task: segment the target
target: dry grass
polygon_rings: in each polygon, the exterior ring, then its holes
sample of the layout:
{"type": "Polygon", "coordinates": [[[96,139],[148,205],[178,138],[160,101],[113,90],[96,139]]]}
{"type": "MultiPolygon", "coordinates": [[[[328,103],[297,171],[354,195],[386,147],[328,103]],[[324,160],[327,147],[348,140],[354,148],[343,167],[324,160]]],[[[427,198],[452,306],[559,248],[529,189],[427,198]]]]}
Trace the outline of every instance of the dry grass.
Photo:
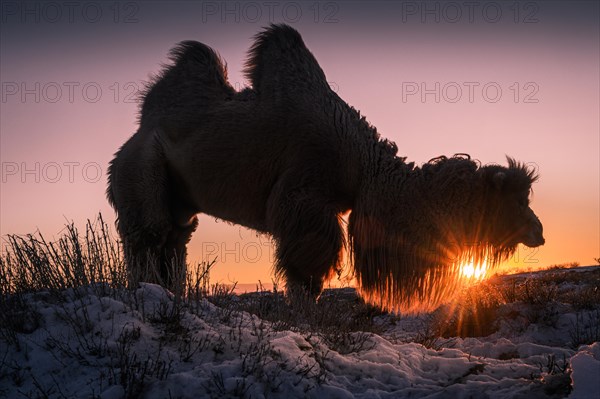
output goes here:
{"type": "Polygon", "coordinates": [[[446,325],[442,332],[442,336],[447,337],[473,337],[490,335],[498,330],[498,314],[501,303],[496,292],[490,289],[493,286],[487,282],[482,285],[469,289],[461,298],[457,305],[448,312],[446,325]]]}
{"type": "Polygon", "coordinates": [[[554,264],[549,266],[543,269],[546,270],[561,270],[575,268],[580,266],[580,262],[566,262],[568,263],[554,264]]]}
{"type": "Polygon", "coordinates": [[[25,236],[7,235],[7,244],[0,259],[0,295],[5,297],[11,294],[22,294],[30,292],[47,291],[57,293],[67,289],[85,286],[97,286],[102,289],[101,284],[108,284],[110,288],[126,286],[127,276],[120,250],[117,243],[110,235],[107,225],[100,214],[95,222],[88,220],[82,237],[73,223],[66,225],[64,235],[56,242],[48,242],[40,232],[35,235],[29,234],[25,236]]]}
{"type": "MultiPolygon", "coordinates": [[[[358,298],[354,291],[326,291],[318,303],[308,296],[285,297],[275,284],[275,290],[237,296],[233,292],[236,287],[210,283],[210,272],[215,262],[197,264],[175,283],[181,290],[168,295],[169,300],[153,306],[140,294],[139,285],[128,275],[119,242],[113,236],[100,215],[96,220],[87,222],[83,234],[72,224],[67,225],[62,236],[56,241],[49,241],[40,233],[24,236],[8,235],[4,252],[0,255],[0,340],[19,352],[27,351],[27,335],[41,328],[46,330],[44,317],[37,312],[35,303],[40,300],[56,307],[56,319],[66,326],[75,343],[49,333],[46,343],[58,356],[83,364],[109,359],[110,367],[101,373],[100,384],[119,384],[124,387],[126,398],[138,397],[150,383],[166,379],[172,371],[172,361],[165,355],[164,348],[169,347],[171,353],[178,353],[180,362],[190,362],[197,356],[212,352],[216,359],[232,351],[242,359],[243,374],[238,385],[231,391],[226,390],[218,373],[214,375],[207,389],[217,397],[224,395],[244,395],[249,387],[247,380],[262,384],[274,393],[279,387],[270,385],[283,370],[275,363],[276,357],[270,343],[272,337],[285,329],[301,333],[312,346],[311,359],[301,360],[289,370],[298,375],[298,384],[305,384],[307,389],[326,380],[328,348],[344,353],[357,352],[373,348],[372,333],[379,331],[372,319],[378,312],[358,298]],[[128,312],[162,331],[154,348],[146,353],[139,353],[135,347],[140,337],[140,329],[133,326],[120,332],[102,330],[97,316],[93,313],[90,296],[100,301],[111,298],[123,303],[128,312]],[[229,332],[224,336],[214,333],[199,334],[186,320],[190,313],[216,328],[227,328],[229,332]],[[117,348],[108,345],[109,337],[119,335],[117,348]],[[252,332],[250,341],[244,334],[248,329],[252,332]],[[217,306],[208,310],[209,302],[217,306]]],[[[26,380],[34,381],[35,390],[21,393],[23,397],[67,397],[56,383],[44,386],[35,371],[26,369],[0,353],[0,379],[9,378],[21,387],[26,380]]]]}

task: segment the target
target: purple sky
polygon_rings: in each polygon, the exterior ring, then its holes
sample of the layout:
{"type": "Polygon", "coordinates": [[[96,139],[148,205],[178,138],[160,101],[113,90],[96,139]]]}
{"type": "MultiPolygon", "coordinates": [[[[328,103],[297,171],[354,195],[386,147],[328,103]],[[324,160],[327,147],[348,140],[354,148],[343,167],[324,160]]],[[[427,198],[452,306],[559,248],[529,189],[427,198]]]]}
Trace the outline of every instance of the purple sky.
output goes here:
{"type": "MultiPolygon", "coordinates": [[[[137,106],[132,95],[150,75],[159,71],[169,49],[177,42],[192,38],[214,47],[228,62],[230,81],[241,87],[247,84],[240,72],[252,36],[270,22],[287,22],[299,30],[338,94],[363,113],[382,135],[398,143],[399,153],[420,164],[440,154],[469,153],[483,163],[503,163],[506,154],[537,165],[542,178],[534,187],[533,207],[544,224],[547,244],[536,251],[521,249],[512,263],[533,267],[571,261],[589,264],[600,255],[599,30],[597,1],[491,2],[191,2],[86,2],[74,7],[71,2],[1,2],[0,66],[2,89],[0,120],[0,152],[2,167],[0,202],[0,233],[30,233],[38,229],[49,238],[58,236],[65,222],[72,220],[81,225],[101,211],[111,225],[115,215],[105,200],[106,167],[113,154],[136,129],[137,106]]],[[[272,251],[267,238],[204,216],[190,246],[190,261],[216,255],[222,260],[214,271],[216,281],[269,282],[272,251]]]]}

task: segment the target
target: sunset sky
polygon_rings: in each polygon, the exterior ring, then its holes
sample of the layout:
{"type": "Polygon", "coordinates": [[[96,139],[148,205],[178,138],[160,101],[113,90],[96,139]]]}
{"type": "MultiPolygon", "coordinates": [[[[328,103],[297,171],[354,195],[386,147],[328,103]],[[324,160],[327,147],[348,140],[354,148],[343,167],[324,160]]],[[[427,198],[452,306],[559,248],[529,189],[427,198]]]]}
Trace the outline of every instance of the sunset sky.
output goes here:
{"type": "MultiPolygon", "coordinates": [[[[2,168],[0,199],[0,235],[41,232],[48,238],[58,238],[65,223],[71,220],[80,226],[100,212],[112,227],[115,215],[105,198],[107,165],[116,150],[137,130],[137,105],[134,94],[152,74],[159,72],[170,48],[179,41],[191,39],[211,45],[228,63],[230,82],[240,89],[248,83],[240,73],[252,36],[271,22],[287,22],[299,31],[323,69],[331,85],[343,99],[361,111],[382,135],[398,143],[399,154],[419,164],[442,154],[467,153],[484,163],[505,163],[505,154],[536,165],[542,178],[534,187],[532,206],[544,225],[546,245],[534,251],[521,247],[512,263],[528,268],[575,261],[587,266],[600,256],[600,61],[599,3],[594,1],[486,2],[284,2],[208,2],[182,1],[120,2],[48,3],[1,1],[0,69],[2,88],[0,119],[0,152],[2,168]]],[[[219,256],[213,274],[214,281],[247,283],[270,282],[273,250],[268,237],[203,216],[189,248],[190,262],[219,256]]]]}

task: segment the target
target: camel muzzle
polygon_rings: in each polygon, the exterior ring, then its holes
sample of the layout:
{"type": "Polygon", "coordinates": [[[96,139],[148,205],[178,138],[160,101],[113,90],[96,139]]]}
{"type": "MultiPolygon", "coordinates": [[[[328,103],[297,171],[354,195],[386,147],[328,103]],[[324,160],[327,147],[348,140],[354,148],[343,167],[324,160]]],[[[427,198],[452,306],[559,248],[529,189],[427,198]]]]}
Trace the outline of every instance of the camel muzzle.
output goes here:
{"type": "Polygon", "coordinates": [[[540,246],[545,244],[545,240],[543,236],[543,227],[537,216],[534,214],[533,216],[534,220],[532,221],[531,226],[528,232],[524,238],[523,243],[525,245],[532,248],[540,246]]]}

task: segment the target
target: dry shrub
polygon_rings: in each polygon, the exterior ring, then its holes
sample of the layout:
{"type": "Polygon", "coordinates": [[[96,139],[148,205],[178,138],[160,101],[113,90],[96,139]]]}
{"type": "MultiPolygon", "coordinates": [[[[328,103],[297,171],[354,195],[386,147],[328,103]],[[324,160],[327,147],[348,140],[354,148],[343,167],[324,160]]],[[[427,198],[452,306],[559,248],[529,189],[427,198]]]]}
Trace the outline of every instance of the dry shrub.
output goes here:
{"type": "Polygon", "coordinates": [[[466,291],[455,303],[447,314],[447,323],[441,333],[443,337],[459,336],[462,337],[472,337],[487,336],[495,332],[499,329],[498,320],[498,311],[502,303],[495,285],[494,280],[483,282],[466,290],[466,291]]]}
{"type": "Polygon", "coordinates": [[[81,237],[73,222],[65,226],[65,233],[56,242],[48,242],[41,233],[22,235],[7,235],[8,244],[0,259],[0,294],[3,298],[16,293],[38,292],[44,290],[56,293],[71,288],[91,286],[97,289],[106,289],[105,283],[113,287],[124,287],[127,282],[127,274],[118,243],[110,234],[108,226],[100,214],[95,221],[88,220],[85,227],[85,232],[81,237]]]}
{"type": "Polygon", "coordinates": [[[581,265],[577,262],[566,262],[568,263],[555,264],[551,265],[546,268],[546,270],[560,270],[574,268],[578,267],[581,265]]]}
{"type": "Polygon", "coordinates": [[[572,321],[569,330],[570,344],[573,349],[577,349],[581,345],[588,345],[600,341],[600,309],[588,312],[578,313],[574,321],[572,321]]]}
{"type": "Polygon", "coordinates": [[[563,300],[567,303],[571,304],[575,310],[591,310],[596,309],[600,307],[600,286],[587,286],[579,289],[572,290],[564,295],[563,300]]]}
{"type": "Polygon", "coordinates": [[[274,329],[278,331],[289,330],[321,336],[328,343],[329,347],[341,353],[348,353],[361,351],[370,347],[369,340],[372,334],[382,332],[381,327],[375,324],[374,316],[382,314],[379,309],[365,303],[353,288],[325,290],[317,302],[309,293],[294,291],[285,296],[274,283],[274,290],[270,292],[260,291],[253,293],[240,295],[239,300],[234,305],[237,310],[246,311],[272,323],[274,329]]]}

